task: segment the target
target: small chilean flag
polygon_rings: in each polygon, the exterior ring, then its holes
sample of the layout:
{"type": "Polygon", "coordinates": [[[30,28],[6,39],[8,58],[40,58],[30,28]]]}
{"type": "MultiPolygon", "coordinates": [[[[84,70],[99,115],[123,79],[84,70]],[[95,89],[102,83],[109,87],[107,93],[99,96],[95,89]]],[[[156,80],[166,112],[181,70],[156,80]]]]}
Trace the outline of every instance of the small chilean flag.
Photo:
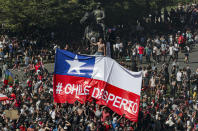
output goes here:
{"type": "Polygon", "coordinates": [[[8,98],[6,95],[0,94],[0,101],[4,101],[9,99],[8,98]]]}
{"type": "Polygon", "coordinates": [[[96,100],[98,104],[105,105],[115,112],[121,115],[125,114],[125,117],[131,120],[136,122],[138,118],[139,107],[140,97],[142,78],[142,72],[133,72],[128,70],[120,65],[114,60],[108,57],[98,56],[91,56],[75,54],[68,51],[57,49],[56,53],[55,64],[54,78],[53,91],[54,101],[58,103],[63,103],[67,102],[73,104],[77,100],[82,103],[89,101],[96,100]]]}

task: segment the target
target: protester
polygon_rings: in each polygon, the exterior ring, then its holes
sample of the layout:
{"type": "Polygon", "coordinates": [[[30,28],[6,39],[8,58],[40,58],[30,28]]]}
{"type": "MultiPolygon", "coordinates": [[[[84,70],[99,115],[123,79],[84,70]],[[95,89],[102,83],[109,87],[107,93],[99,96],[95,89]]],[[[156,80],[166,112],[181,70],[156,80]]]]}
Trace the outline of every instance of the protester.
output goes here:
{"type": "MultiPolygon", "coordinates": [[[[158,26],[150,26],[150,24],[156,25],[163,21],[161,17],[161,12],[157,11],[151,18],[151,22],[144,25],[139,24],[141,31],[140,36],[138,31],[128,40],[123,39],[119,33],[117,39],[114,45],[114,50],[111,50],[114,58],[124,66],[129,68],[128,63],[122,59],[126,57],[131,57],[131,67],[132,71],[142,71],[143,80],[138,122],[137,123],[129,121],[124,115],[120,116],[108,108],[104,106],[97,105],[95,101],[89,102],[82,104],[76,101],[75,104],[64,103],[62,104],[54,103],[53,98],[53,76],[45,68],[45,63],[53,62],[56,48],[60,48],[82,54],[87,54],[91,52],[91,48],[82,46],[77,44],[62,44],[58,42],[54,42],[55,37],[49,45],[41,47],[37,45],[37,41],[33,39],[18,40],[4,35],[0,40],[0,61],[3,60],[2,68],[2,80],[5,80],[5,70],[12,69],[18,74],[13,83],[0,83],[0,93],[7,95],[9,100],[0,102],[0,130],[4,131],[17,130],[26,130],[30,131],[37,130],[41,131],[45,130],[54,131],[106,131],[110,130],[115,131],[128,131],[135,130],[139,131],[160,130],[184,130],[193,131],[197,130],[198,122],[198,67],[195,71],[191,69],[191,64],[187,65],[191,60],[191,52],[196,48],[197,36],[196,28],[197,26],[197,7],[192,5],[185,10],[181,6],[176,10],[172,9],[171,12],[165,11],[164,17],[165,25],[169,25],[171,31],[167,31],[163,33],[157,32],[146,35],[142,32],[147,29],[154,31],[158,26]],[[17,110],[19,118],[11,119],[5,114],[5,110],[17,110]],[[31,74],[24,81],[18,78],[24,69],[27,74],[31,74]],[[185,62],[177,61],[183,55],[185,56],[185,62]],[[181,11],[185,12],[183,15],[181,11]]],[[[105,50],[105,43],[101,38],[98,43],[94,43],[98,48],[95,55],[106,55],[105,50]]]]}
{"type": "Polygon", "coordinates": [[[92,43],[93,45],[98,46],[97,53],[96,51],[95,55],[101,55],[105,56],[106,54],[106,50],[105,45],[102,38],[99,38],[99,41],[96,43],[92,43]]]}

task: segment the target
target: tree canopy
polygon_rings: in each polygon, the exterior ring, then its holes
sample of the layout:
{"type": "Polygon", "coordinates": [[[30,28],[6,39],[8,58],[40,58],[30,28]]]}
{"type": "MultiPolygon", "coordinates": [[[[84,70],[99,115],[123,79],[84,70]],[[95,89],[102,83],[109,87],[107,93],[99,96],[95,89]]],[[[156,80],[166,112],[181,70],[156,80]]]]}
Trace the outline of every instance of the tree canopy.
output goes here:
{"type": "Polygon", "coordinates": [[[182,0],[121,0],[99,0],[101,1],[95,0],[0,0],[0,24],[3,25],[3,28],[19,34],[30,34],[38,32],[45,32],[46,35],[51,32],[55,32],[63,36],[68,33],[71,36],[73,32],[78,32],[76,33],[82,32],[82,27],[79,22],[81,17],[84,15],[85,11],[89,11],[94,8],[97,2],[101,2],[104,9],[106,13],[106,24],[110,26],[115,24],[119,24],[132,23],[136,21],[139,18],[147,14],[152,10],[159,9],[169,4],[174,4],[182,0]]]}

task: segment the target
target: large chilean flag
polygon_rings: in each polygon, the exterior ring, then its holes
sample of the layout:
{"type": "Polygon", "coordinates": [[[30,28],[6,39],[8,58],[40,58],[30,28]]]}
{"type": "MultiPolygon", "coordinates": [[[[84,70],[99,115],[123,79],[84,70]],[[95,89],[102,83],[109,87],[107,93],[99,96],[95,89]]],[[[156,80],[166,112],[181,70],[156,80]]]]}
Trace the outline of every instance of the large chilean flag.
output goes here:
{"type": "Polygon", "coordinates": [[[105,105],[115,112],[121,115],[125,114],[125,117],[131,120],[136,122],[138,118],[139,107],[141,86],[142,80],[142,72],[132,72],[128,70],[120,65],[114,60],[108,57],[98,56],[91,56],[75,54],[68,51],[57,49],[56,53],[55,64],[54,78],[53,91],[54,101],[58,103],[63,103],[67,102],[71,104],[77,100],[82,103],[96,99],[98,104],[105,105]]]}

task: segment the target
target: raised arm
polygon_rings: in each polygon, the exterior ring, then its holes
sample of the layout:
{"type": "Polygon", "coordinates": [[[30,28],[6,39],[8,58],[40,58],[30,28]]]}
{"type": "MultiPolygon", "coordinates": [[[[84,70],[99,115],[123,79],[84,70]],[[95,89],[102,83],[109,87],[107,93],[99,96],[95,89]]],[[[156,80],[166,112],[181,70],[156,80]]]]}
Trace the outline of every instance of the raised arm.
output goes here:
{"type": "Polygon", "coordinates": [[[97,46],[99,44],[95,43],[91,43],[91,45],[93,45],[97,46]]]}

